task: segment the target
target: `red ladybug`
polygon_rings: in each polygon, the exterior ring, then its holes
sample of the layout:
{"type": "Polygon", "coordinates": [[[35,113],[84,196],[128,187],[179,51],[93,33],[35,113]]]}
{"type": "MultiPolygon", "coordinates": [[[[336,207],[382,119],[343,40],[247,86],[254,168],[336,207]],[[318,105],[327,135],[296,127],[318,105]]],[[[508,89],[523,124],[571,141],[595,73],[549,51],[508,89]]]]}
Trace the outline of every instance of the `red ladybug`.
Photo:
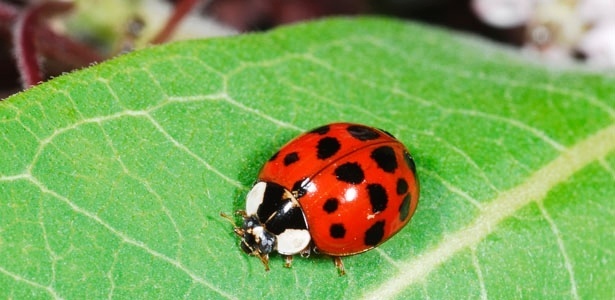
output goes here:
{"type": "Polygon", "coordinates": [[[314,129],[292,140],[275,153],[263,167],[255,184],[247,195],[246,210],[236,212],[244,218],[242,226],[235,228],[235,233],[241,237],[241,248],[247,253],[258,257],[269,271],[268,254],[275,251],[285,256],[286,266],[290,267],[293,254],[300,254],[306,258],[312,251],[334,257],[340,274],[345,274],[340,257],[365,252],[383,243],[406,225],[417,207],[419,195],[419,184],[413,159],[403,144],[390,134],[385,131],[362,125],[349,123],[334,123],[314,129]]]}

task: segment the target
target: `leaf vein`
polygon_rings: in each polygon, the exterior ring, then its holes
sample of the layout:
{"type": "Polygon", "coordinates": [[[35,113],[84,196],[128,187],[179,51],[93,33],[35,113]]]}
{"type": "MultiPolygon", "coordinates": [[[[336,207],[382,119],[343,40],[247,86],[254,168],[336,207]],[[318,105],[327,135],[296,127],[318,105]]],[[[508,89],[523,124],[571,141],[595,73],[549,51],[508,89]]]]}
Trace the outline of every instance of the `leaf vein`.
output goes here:
{"type": "MultiPolygon", "coordinates": [[[[600,109],[610,116],[611,120],[615,120],[615,109],[602,101],[596,97],[581,93],[577,91],[556,86],[547,83],[543,84],[541,83],[537,84],[532,81],[529,83],[517,81],[510,78],[511,77],[496,76],[492,74],[487,74],[479,72],[474,72],[464,69],[447,68],[446,66],[430,64],[429,67],[435,70],[458,77],[484,81],[485,80],[507,86],[524,87],[537,89],[566,96],[572,96],[584,99],[589,104],[600,109]]],[[[395,56],[403,58],[408,64],[414,64],[421,59],[411,59],[406,50],[398,48],[393,44],[385,44],[382,40],[370,37],[364,40],[386,51],[392,52],[395,56]]]]}
{"type": "Polygon", "coordinates": [[[471,251],[472,263],[475,269],[480,289],[480,297],[482,300],[486,300],[488,299],[488,295],[487,290],[485,284],[485,282],[480,264],[476,251],[476,246],[472,246],[471,251]]]}
{"type": "Polygon", "coordinates": [[[539,209],[544,218],[547,222],[553,234],[556,239],[558,247],[562,255],[564,262],[565,268],[569,276],[570,284],[570,293],[573,299],[580,299],[577,290],[577,283],[575,278],[574,271],[571,261],[567,253],[566,248],[562,239],[562,235],[557,226],[545,207],[542,200],[539,201],[536,201],[539,209]]]}
{"type": "Polygon", "coordinates": [[[22,282],[33,287],[47,291],[54,299],[63,299],[63,298],[59,296],[55,290],[50,286],[45,286],[41,284],[26,278],[14,273],[7,270],[1,266],[0,267],[0,273],[4,274],[9,277],[13,278],[14,280],[22,282]]]}
{"type": "Polygon", "coordinates": [[[227,299],[235,299],[235,297],[229,294],[212,284],[212,283],[197,275],[185,266],[179,261],[171,258],[151,248],[141,241],[135,239],[115,228],[96,215],[82,208],[67,198],[50,189],[32,175],[27,179],[38,187],[42,192],[50,195],[64,203],[77,213],[84,216],[105,228],[126,243],[141,249],[153,256],[172,265],[186,274],[193,280],[203,285],[216,292],[227,299]]]}

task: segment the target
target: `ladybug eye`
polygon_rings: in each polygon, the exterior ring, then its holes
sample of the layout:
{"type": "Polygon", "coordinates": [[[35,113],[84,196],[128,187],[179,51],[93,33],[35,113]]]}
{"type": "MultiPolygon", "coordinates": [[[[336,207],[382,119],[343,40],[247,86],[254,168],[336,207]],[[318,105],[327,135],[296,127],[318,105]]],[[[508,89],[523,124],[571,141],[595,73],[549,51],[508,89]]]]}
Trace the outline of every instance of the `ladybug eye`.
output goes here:
{"type": "Polygon", "coordinates": [[[256,216],[245,217],[243,224],[243,228],[244,230],[248,230],[260,225],[260,223],[256,216]]]}

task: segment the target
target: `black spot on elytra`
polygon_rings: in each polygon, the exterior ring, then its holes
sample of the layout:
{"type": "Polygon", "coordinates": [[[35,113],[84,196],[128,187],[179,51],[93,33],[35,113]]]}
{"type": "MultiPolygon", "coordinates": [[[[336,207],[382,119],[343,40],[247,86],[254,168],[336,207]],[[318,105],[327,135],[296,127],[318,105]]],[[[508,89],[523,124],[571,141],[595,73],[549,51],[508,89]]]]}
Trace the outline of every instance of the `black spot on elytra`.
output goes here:
{"type": "Polygon", "coordinates": [[[365,233],[364,241],[365,245],[371,246],[375,246],[379,244],[382,240],[384,236],[384,229],[385,221],[383,220],[377,222],[368,229],[365,233]]]}
{"type": "Polygon", "coordinates": [[[409,187],[407,182],[405,179],[401,178],[400,177],[397,181],[396,190],[397,195],[403,195],[407,192],[409,187]]]}
{"type": "Polygon", "coordinates": [[[336,198],[330,198],[326,200],[324,206],[323,204],[323,209],[328,213],[330,214],[336,211],[338,207],[339,202],[338,201],[336,198]]]}
{"type": "Polygon", "coordinates": [[[325,125],[314,129],[309,132],[312,133],[317,133],[315,134],[323,135],[329,132],[330,129],[329,125],[325,125]]]}
{"type": "Polygon", "coordinates": [[[378,132],[371,128],[365,126],[357,125],[350,125],[347,129],[347,130],[351,136],[359,140],[364,141],[376,139],[381,135],[378,132]]]}
{"type": "Polygon", "coordinates": [[[320,159],[326,159],[334,155],[340,150],[341,146],[340,142],[335,138],[331,137],[327,137],[320,139],[317,145],[317,157],[320,159]]]}
{"type": "Polygon", "coordinates": [[[364,179],[364,175],[363,171],[358,163],[354,162],[349,162],[341,165],[336,168],[334,172],[337,179],[341,181],[353,184],[357,184],[361,183],[364,179]]]}
{"type": "Polygon", "coordinates": [[[334,238],[339,239],[344,238],[346,231],[346,230],[343,225],[344,224],[332,224],[330,227],[330,236],[334,238]]]}
{"type": "Polygon", "coordinates": [[[299,160],[299,157],[297,152],[291,152],[285,156],[283,161],[285,166],[287,166],[299,160]]]}
{"type": "Polygon", "coordinates": [[[409,194],[407,194],[400,205],[399,210],[400,215],[399,216],[400,221],[402,221],[402,222],[406,220],[409,214],[410,207],[411,195],[409,194]]]}
{"type": "Polygon", "coordinates": [[[370,203],[372,207],[372,212],[377,213],[381,212],[385,210],[387,206],[388,200],[387,194],[385,189],[382,185],[378,184],[369,184],[367,187],[370,203]]]}
{"type": "Polygon", "coordinates": [[[406,163],[411,171],[414,173],[412,174],[416,174],[416,167],[413,159],[411,155],[407,152],[405,152],[404,158],[406,163]]]}
{"type": "Polygon", "coordinates": [[[392,147],[388,146],[381,146],[372,151],[371,158],[377,163],[378,167],[385,171],[385,172],[392,173],[397,169],[397,162],[396,158],[395,153],[392,147]]]}
{"type": "Polygon", "coordinates": [[[306,187],[306,186],[308,182],[306,179],[307,178],[302,178],[294,183],[292,189],[296,194],[297,198],[299,198],[303,196],[307,192],[306,187]]]}
{"type": "Polygon", "coordinates": [[[270,161],[272,161],[276,159],[279,154],[279,151],[274,154],[273,155],[269,160],[270,161]]]}

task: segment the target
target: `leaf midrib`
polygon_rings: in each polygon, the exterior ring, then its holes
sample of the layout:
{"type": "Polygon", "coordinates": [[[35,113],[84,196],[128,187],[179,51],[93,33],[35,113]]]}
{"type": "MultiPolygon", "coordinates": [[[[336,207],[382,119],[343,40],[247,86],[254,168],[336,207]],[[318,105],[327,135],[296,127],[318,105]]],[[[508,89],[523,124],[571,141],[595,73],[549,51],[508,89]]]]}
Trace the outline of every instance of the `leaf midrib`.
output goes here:
{"type": "MultiPolygon", "coordinates": [[[[398,274],[393,275],[381,285],[372,290],[361,298],[368,299],[389,299],[393,298],[409,286],[421,282],[436,268],[453,257],[457,253],[482,241],[497,228],[498,224],[512,216],[518,211],[533,202],[541,204],[551,189],[565,181],[570,177],[590,164],[604,157],[615,150],[615,124],[599,131],[574,145],[565,149],[557,157],[540,169],[535,172],[519,185],[502,193],[487,205],[482,208],[480,214],[475,218],[474,222],[458,231],[444,237],[441,243],[414,259],[398,262],[398,274]]],[[[571,285],[571,294],[575,289],[574,284],[571,285]]]]}

